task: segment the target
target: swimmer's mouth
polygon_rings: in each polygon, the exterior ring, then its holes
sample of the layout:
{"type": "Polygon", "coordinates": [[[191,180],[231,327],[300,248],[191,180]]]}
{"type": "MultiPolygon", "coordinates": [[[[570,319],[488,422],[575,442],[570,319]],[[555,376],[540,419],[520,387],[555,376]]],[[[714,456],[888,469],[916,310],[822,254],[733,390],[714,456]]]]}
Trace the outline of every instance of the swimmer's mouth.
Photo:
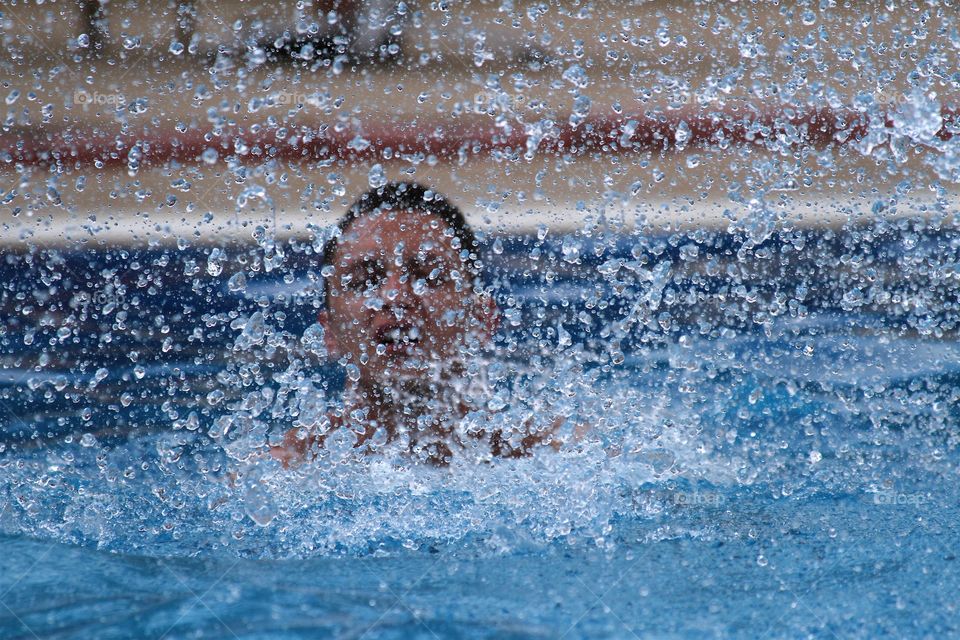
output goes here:
{"type": "Polygon", "coordinates": [[[386,346],[388,350],[393,349],[400,349],[419,344],[421,336],[419,328],[412,326],[408,326],[388,325],[378,330],[376,334],[377,342],[386,346]]]}

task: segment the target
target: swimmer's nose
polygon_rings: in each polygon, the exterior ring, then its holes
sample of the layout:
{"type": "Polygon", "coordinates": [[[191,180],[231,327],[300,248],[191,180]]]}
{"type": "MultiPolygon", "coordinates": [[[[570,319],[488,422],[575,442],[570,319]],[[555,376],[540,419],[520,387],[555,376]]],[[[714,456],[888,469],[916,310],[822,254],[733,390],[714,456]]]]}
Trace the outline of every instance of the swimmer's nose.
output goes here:
{"type": "Polygon", "coordinates": [[[386,299],[388,305],[397,306],[407,306],[414,298],[411,278],[407,275],[405,270],[395,269],[388,272],[384,285],[384,290],[386,299]]]}

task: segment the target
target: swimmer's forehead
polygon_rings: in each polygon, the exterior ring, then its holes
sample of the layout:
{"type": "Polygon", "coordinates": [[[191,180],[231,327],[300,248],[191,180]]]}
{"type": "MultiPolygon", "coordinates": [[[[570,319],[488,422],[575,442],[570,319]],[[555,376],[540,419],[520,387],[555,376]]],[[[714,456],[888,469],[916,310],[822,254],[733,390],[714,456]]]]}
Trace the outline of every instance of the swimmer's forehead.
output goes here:
{"type": "Polygon", "coordinates": [[[453,246],[456,235],[452,226],[436,214],[416,209],[399,210],[379,210],[363,215],[352,222],[343,233],[338,243],[338,252],[341,262],[377,256],[390,255],[406,256],[424,253],[432,257],[446,256],[459,258],[459,250],[453,246]]]}

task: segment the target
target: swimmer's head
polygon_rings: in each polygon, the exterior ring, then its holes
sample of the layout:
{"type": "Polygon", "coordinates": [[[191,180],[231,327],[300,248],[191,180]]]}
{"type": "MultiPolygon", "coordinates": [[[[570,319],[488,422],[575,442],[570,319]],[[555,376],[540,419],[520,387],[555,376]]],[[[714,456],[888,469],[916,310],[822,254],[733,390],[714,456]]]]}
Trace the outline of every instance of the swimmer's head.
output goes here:
{"type": "MultiPolygon", "coordinates": [[[[415,182],[391,182],[379,188],[371,189],[360,196],[338,222],[333,236],[325,243],[322,256],[323,265],[335,265],[337,251],[342,237],[355,220],[369,214],[384,211],[416,211],[432,214],[444,221],[452,232],[459,240],[461,256],[472,278],[480,278],[481,271],[480,249],[474,233],[460,209],[445,199],[442,195],[415,182]]],[[[330,282],[328,278],[321,295],[323,307],[329,303],[330,282]]]]}
{"type": "Polygon", "coordinates": [[[497,310],[492,298],[481,289],[481,261],[478,241],[459,210],[439,194],[415,183],[391,183],[363,194],[338,223],[338,234],[324,247],[325,276],[324,309],[319,315],[331,354],[355,366],[359,386],[376,390],[406,388],[435,397],[438,385],[446,388],[455,383],[471,353],[491,340],[497,326],[497,310]]]}

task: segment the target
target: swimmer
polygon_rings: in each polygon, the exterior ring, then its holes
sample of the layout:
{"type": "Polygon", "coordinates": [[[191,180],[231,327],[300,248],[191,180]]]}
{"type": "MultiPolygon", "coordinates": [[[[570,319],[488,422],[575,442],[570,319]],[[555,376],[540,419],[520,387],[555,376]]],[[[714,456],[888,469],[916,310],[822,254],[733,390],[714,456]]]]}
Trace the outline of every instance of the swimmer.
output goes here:
{"type": "Polygon", "coordinates": [[[492,426],[462,433],[457,427],[466,414],[484,405],[485,372],[481,361],[498,328],[499,314],[495,301],[481,286],[482,263],[479,245],[462,212],[439,194],[419,184],[391,183],[363,194],[337,224],[337,232],[324,248],[325,277],[322,310],[319,317],[329,355],[347,368],[348,375],[340,409],[327,415],[322,424],[291,429],[270,453],[288,468],[315,457],[330,433],[347,428],[356,435],[356,447],[369,450],[375,441],[387,443],[402,441],[414,458],[432,464],[445,465],[467,438],[480,441],[493,457],[522,457],[540,445],[560,446],[553,434],[563,421],[558,419],[548,429],[508,435],[492,426]]]}

